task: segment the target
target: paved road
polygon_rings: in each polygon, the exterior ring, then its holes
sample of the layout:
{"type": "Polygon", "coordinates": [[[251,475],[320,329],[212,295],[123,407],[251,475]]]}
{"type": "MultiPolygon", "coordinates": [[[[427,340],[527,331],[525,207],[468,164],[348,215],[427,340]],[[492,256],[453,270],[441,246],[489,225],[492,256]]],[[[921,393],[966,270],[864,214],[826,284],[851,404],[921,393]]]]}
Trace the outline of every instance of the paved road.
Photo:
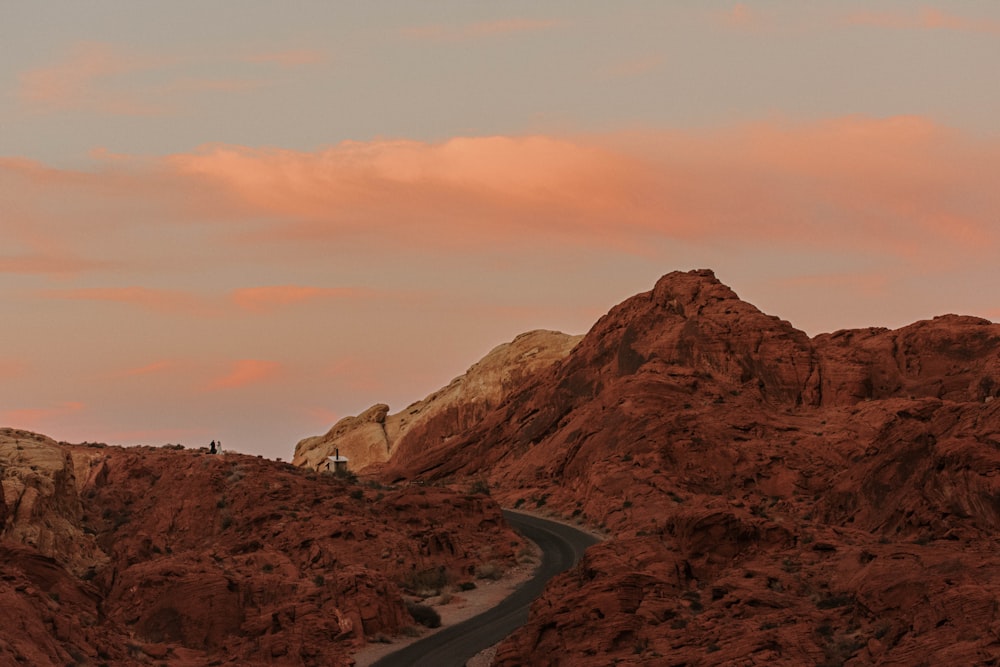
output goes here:
{"type": "Polygon", "coordinates": [[[479,652],[500,641],[527,621],[530,604],[541,592],[549,579],[574,565],[588,546],[599,541],[592,536],[569,526],[509,510],[504,510],[504,515],[510,525],[539,546],[543,553],[543,561],[536,575],[495,607],[477,616],[439,632],[385,657],[375,663],[372,667],[463,667],[467,661],[479,652]]]}

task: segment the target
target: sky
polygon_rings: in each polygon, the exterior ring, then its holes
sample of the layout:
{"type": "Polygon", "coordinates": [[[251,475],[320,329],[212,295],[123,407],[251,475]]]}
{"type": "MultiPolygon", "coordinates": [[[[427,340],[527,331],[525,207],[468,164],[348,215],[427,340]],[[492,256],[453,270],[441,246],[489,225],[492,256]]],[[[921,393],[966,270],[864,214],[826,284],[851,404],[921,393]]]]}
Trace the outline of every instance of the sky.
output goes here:
{"type": "Polygon", "coordinates": [[[745,300],[813,335],[845,328],[902,325],[950,312],[1000,320],[1000,77],[1000,4],[993,0],[937,2],[712,2],[536,0],[495,3],[458,1],[278,2],[0,0],[0,423],[72,442],[202,446],[214,438],[230,449],[290,460],[296,442],[380,401],[398,411],[458,376],[495,346],[533,328],[583,333],[606,311],[671,271],[710,268],[745,300]]]}

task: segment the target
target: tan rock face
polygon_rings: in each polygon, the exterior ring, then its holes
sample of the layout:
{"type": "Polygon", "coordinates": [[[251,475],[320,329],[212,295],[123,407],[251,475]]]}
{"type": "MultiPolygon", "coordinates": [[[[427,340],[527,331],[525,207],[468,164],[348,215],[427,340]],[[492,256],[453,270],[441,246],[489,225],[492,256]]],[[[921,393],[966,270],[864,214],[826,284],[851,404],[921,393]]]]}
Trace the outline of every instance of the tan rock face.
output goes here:
{"type": "Polygon", "coordinates": [[[464,433],[444,440],[426,439],[421,449],[398,449],[383,470],[385,480],[426,479],[462,485],[485,478],[504,503],[551,511],[604,527],[613,537],[590,552],[584,565],[556,581],[533,609],[529,624],[499,648],[498,665],[715,664],[979,664],[1000,654],[1000,576],[1000,365],[1000,324],[951,314],[896,330],[868,329],[810,337],[744,302],[706,270],[665,275],[652,291],[627,300],[601,319],[564,360],[528,379],[464,433]]]}
{"type": "Polygon", "coordinates": [[[358,416],[343,418],[324,435],[307,438],[299,442],[295,449],[294,464],[315,469],[337,450],[349,459],[351,470],[360,470],[369,465],[387,461],[396,450],[418,452],[427,440],[446,440],[470,428],[527,378],[563,359],[583,337],[539,330],[520,335],[511,342],[499,346],[444,388],[394,414],[389,414],[387,405],[377,404],[358,416]]]}
{"type": "Polygon", "coordinates": [[[2,498],[0,502],[0,541],[34,546],[41,554],[56,559],[77,575],[106,562],[106,556],[98,547],[93,537],[85,533],[80,524],[82,508],[77,491],[73,461],[67,451],[49,438],[28,432],[11,429],[0,429],[0,487],[2,498]]]}
{"type": "Polygon", "coordinates": [[[490,498],[435,488],[394,488],[357,485],[342,479],[259,458],[230,453],[218,456],[192,450],[61,445],[39,435],[12,432],[13,446],[4,463],[5,479],[26,480],[24,489],[46,486],[30,476],[44,470],[51,483],[46,492],[5,495],[6,534],[0,543],[0,664],[227,664],[348,665],[351,653],[375,634],[393,635],[414,622],[403,603],[403,592],[430,577],[439,582],[468,580],[483,564],[513,565],[520,542],[503,523],[499,507],[490,498]],[[60,540],[34,539],[47,531],[83,536],[102,557],[80,574],[70,570],[79,558],[59,547],[45,555],[41,548],[60,540]]]}

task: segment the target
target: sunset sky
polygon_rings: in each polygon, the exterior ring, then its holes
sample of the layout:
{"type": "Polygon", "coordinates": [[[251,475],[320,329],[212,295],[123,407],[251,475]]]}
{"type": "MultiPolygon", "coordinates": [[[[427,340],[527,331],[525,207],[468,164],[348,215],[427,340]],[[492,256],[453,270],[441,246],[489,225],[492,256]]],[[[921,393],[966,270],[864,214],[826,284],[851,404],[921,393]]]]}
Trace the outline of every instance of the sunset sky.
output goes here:
{"type": "Polygon", "coordinates": [[[446,383],[498,344],[537,327],[583,333],[608,309],[673,270],[711,268],[744,299],[813,335],[842,328],[901,325],[949,312],[1000,319],[1000,8],[996,0],[939,2],[632,2],[529,1],[339,2],[47,0],[0,5],[0,342],[0,425],[34,430],[62,440],[199,446],[220,438],[227,448],[289,460],[296,442],[380,401],[396,411],[446,383]]]}

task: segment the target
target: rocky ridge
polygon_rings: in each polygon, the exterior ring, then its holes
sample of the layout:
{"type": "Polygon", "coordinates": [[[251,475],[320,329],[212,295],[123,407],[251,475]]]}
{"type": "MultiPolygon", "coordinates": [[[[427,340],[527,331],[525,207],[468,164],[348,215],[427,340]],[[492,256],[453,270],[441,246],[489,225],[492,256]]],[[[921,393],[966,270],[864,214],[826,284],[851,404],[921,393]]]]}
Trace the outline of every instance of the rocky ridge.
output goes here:
{"type": "Polygon", "coordinates": [[[875,328],[843,331],[812,337],[742,301],[709,271],[666,274],[653,288],[614,307],[565,358],[511,388],[504,401],[461,434],[397,450],[383,470],[383,480],[465,484],[483,478],[505,504],[543,509],[606,529],[613,538],[591,549],[580,567],[556,580],[533,608],[530,622],[498,648],[497,665],[716,664],[856,665],[995,664],[1000,653],[1000,542],[1000,326],[979,318],[947,315],[894,330],[875,328]]]}
{"type": "Polygon", "coordinates": [[[33,433],[0,430],[0,531],[0,663],[40,665],[93,664],[138,665],[350,665],[352,652],[374,637],[390,636],[415,623],[404,596],[423,596],[428,585],[473,580],[479,567],[503,568],[516,562],[518,538],[507,529],[497,504],[487,497],[434,488],[360,485],[346,477],[309,472],[290,465],[239,454],[211,455],[200,449],[65,445],[33,433]]]}

